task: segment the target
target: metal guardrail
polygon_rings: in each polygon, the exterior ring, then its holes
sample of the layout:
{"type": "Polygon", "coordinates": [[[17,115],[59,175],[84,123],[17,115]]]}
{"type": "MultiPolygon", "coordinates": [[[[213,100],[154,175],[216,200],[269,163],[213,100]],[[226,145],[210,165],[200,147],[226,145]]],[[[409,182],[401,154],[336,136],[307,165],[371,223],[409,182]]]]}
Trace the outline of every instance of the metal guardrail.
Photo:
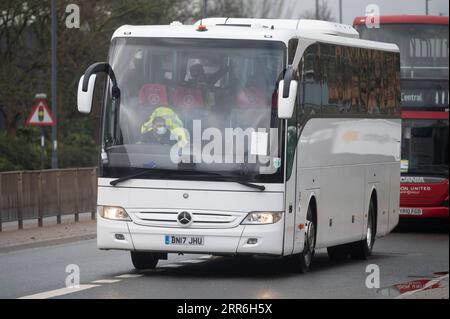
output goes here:
{"type": "Polygon", "coordinates": [[[37,219],[39,228],[43,226],[43,219],[47,217],[56,217],[59,225],[61,222],[61,216],[66,215],[74,215],[75,221],[78,222],[80,213],[91,212],[92,219],[95,219],[97,199],[97,168],[79,168],[75,169],[48,170],[38,171],[28,171],[6,172],[0,173],[0,233],[2,230],[2,223],[18,221],[18,228],[23,230],[23,221],[37,219]]]}

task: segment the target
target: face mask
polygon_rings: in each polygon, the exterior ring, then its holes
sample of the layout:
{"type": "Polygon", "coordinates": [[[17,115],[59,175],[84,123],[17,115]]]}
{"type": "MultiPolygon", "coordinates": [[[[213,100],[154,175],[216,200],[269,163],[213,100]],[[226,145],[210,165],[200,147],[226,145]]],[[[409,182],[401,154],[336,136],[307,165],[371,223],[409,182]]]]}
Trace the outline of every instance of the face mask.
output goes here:
{"type": "Polygon", "coordinates": [[[163,135],[167,133],[167,128],[165,127],[159,127],[156,129],[156,133],[159,135],[163,135]]]}

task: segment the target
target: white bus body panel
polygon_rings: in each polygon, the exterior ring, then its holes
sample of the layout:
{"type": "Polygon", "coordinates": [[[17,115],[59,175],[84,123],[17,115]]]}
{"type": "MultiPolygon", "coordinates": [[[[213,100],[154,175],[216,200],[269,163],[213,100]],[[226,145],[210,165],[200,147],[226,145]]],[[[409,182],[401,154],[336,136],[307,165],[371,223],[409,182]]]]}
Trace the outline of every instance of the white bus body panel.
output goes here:
{"type": "MultiPolygon", "coordinates": [[[[397,179],[400,175],[400,134],[401,120],[391,119],[310,119],[303,129],[299,142],[297,172],[297,192],[300,198],[295,219],[297,225],[306,221],[306,214],[311,197],[315,197],[317,204],[317,249],[364,239],[370,200],[374,191],[377,198],[377,237],[384,236],[398,224],[399,200],[399,183],[397,179]]],[[[298,227],[294,227],[296,232],[294,253],[302,250],[304,236],[298,227]]]]}

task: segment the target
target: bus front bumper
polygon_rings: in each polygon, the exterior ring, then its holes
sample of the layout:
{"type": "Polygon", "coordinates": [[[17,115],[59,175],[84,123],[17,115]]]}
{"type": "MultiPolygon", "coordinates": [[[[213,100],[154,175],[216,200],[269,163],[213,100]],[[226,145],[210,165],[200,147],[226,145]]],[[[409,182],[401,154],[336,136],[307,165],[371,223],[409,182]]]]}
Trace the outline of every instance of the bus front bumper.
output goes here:
{"type": "Polygon", "coordinates": [[[283,227],[284,221],[282,220],[275,224],[265,225],[240,225],[234,228],[224,229],[202,229],[180,228],[165,228],[144,226],[129,222],[108,220],[98,216],[97,225],[97,244],[99,249],[110,250],[118,250],[141,251],[173,253],[225,254],[229,254],[282,255],[283,239],[283,227]],[[185,245],[181,244],[177,245],[167,244],[167,236],[181,236],[203,238],[203,245],[185,245]]]}

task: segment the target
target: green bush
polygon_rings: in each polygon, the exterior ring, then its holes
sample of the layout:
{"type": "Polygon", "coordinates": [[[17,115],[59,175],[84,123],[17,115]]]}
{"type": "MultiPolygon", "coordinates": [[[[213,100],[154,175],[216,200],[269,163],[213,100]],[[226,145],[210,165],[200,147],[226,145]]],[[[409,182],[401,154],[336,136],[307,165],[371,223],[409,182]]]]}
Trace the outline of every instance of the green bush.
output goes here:
{"type": "MultiPolygon", "coordinates": [[[[40,159],[41,155],[40,142],[40,128],[24,128],[18,130],[16,138],[12,139],[0,132],[0,171],[33,170],[38,170],[41,166],[40,159]]],[[[61,134],[58,153],[60,168],[92,167],[97,165],[98,157],[98,147],[91,136],[91,128],[83,121],[73,121],[61,134]]],[[[46,129],[45,168],[51,168],[51,143],[49,138],[50,130],[46,129]]]]}
{"type": "Polygon", "coordinates": [[[33,129],[28,130],[19,130],[16,138],[12,139],[7,137],[5,133],[0,133],[0,171],[25,170],[34,170],[40,168],[40,155],[39,138],[32,138],[33,134],[32,133],[33,129]]]}
{"type": "Polygon", "coordinates": [[[97,146],[93,145],[78,145],[62,144],[59,149],[59,163],[61,168],[86,167],[92,167],[97,165],[98,153],[97,146]]]}
{"type": "Polygon", "coordinates": [[[98,147],[92,137],[93,127],[92,120],[88,118],[81,118],[79,119],[71,119],[70,123],[68,123],[61,128],[61,138],[58,155],[59,155],[59,164],[61,168],[86,167],[90,167],[97,166],[98,156],[98,147]]]}

